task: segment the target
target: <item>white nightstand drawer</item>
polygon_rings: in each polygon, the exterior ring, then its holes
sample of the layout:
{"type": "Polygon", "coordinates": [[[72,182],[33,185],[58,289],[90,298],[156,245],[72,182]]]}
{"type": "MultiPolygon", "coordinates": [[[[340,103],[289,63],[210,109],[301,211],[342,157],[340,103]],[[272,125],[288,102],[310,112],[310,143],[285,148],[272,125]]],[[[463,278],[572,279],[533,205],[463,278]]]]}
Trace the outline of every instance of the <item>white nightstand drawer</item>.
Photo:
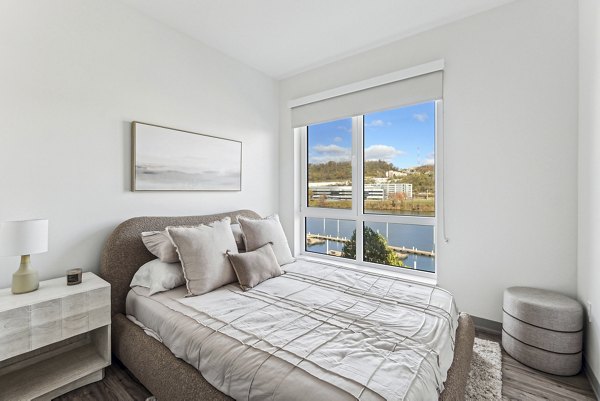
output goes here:
{"type": "Polygon", "coordinates": [[[0,312],[0,360],[6,359],[30,350],[30,305],[18,308],[0,312]]]}
{"type": "Polygon", "coordinates": [[[38,303],[31,306],[31,349],[36,349],[55,342],[62,339],[62,332],[60,323],[61,315],[61,304],[60,299],[38,303]]]}
{"type": "Polygon", "coordinates": [[[110,364],[110,284],[92,273],[84,273],[81,285],[67,286],[65,277],[41,282],[39,290],[30,293],[13,295],[8,288],[0,290],[0,400],[25,399],[51,399],[79,386],[102,379],[104,368],[110,364]]]}
{"type": "Polygon", "coordinates": [[[102,279],[91,273],[84,273],[82,284],[67,287],[65,278],[44,281],[40,283],[40,289],[30,293],[14,295],[7,289],[0,290],[0,361],[53,343],[110,324],[110,285],[102,279]]]}

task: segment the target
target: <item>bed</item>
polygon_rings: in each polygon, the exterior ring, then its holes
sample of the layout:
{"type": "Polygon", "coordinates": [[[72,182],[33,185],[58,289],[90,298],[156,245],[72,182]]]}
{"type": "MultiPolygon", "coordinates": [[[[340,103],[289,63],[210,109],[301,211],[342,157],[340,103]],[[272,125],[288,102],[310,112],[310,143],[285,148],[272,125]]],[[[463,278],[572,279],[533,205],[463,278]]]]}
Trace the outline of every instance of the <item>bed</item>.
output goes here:
{"type": "MultiPolygon", "coordinates": [[[[231,285],[200,297],[183,298],[183,288],[172,290],[159,296],[148,297],[141,289],[130,291],[129,284],[134,274],[141,265],[154,258],[146,249],[140,238],[141,231],[160,230],[169,225],[192,225],[211,222],[228,216],[235,222],[235,216],[260,217],[249,209],[215,215],[179,217],[139,217],[128,220],[119,225],[110,236],[103,251],[100,275],[112,285],[112,347],[114,355],[160,400],[231,400],[231,398],[213,386],[199,372],[201,362],[190,359],[195,353],[186,352],[186,341],[182,330],[192,322],[201,324],[189,332],[205,327],[211,330],[210,323],[199,318],[193,312],[199,303],[207,307],[213,304],[213,309],[209,311],[211,320],[219,313],[220,297],[249,297],[231,285]],[[169,331],[160,325],[160,316],[167,316],[169,310],[185,317],[169,337],[169,331]],[[126,316],[126,308],[144,322],[126,316]],[[153,329],[159,332],[152,336],[153,329]]],[[[450,366],[447,370],[439,400],[462,400],[469,370],[474,336],[472,319],[466,314],[455,315],[455,334],[452,340],[453,354],[436,356],[450,366]]],[[[324,281],[319,269],[300,263],[283,268],[288,271],[277,283],[274,278],[259,286],[268,297],[274,296],[267,290],[271,287],[283,288],[287,285],[301,286],[314,292],[314,281],[324,281]]],[[[226,360],[231,351],[226,341],[228,336],[236,342],[243,342],[240,332],[218,333],[224,342],[218,342],[210,357],[205,357],[203,363],[217,361],[203,371],[211,383],[241,399],[245,389],[232,389],[219,382],[219,358],[226,360]]],[[[291,388],[314,385],[311,381],[333,381],[324,374],[311,372],[311,365],[325,363],[324,359],[317,361],[308,358],[300,369],[289,369],[286,388],[291,388]]],[[[364,389],[357,393],[353,392],[352,383],[344,373],[345,383],[340,384],[344,396],[338,399],[372,399],[395,398],[387,394],[385,386],[372,393],[364,389]]],[[[335,279],[327,282],[329,286],[340,286],[349,275],[331,266],[322,270],[335,279]]],[[[290,365],[291,352],[287,358],[271,358],[273,372],[277,372],[277,364],[290,365]]],[[[325,386],[320,394],[326,394],[331,389],[331,395],[325,398],[334,399],[339,395],[335,387],[325,386]]],[[[251,399],[260,399],[260,376],[253,394],[251,399]]],[[[348,284],[341,291],[351,297],[355,284],[348,284]]],[[[373,277],[371,287],[375,288],[386,280],[373,277]]],[[[270,373],[263,377],[264,387],[268,389],[268,377],[277,373],[270,373]]],[[[247,300],[243,302],[265,302],[265,300],[247,300]]],[[[319,298],[313,294],[306,293],[306,297],[319,298]]],[[[402,373],[399,372],[398,382],[402,383],[402,373]]],[[[281,304],[281,300],[289,298],[285,295],[276,303],[281,304]]],[[[265,364],[264,372],[268,372],[269,364],[265,364]]],[[[340,292],[340,287],[333,290],[340,292]]]]}

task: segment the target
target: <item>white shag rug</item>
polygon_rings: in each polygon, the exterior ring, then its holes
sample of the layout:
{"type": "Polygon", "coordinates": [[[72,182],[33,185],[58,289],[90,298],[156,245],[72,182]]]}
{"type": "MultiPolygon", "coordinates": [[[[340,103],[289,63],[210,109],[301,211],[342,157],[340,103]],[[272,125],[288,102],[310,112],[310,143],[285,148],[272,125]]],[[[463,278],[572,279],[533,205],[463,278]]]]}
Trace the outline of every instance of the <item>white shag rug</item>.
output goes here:
{"type": "Polygon", "coordinates": [[[478,338],[475,338],[470,372],[466,388],[465,400],[469,401],[484,400],[490,400],[499,401],[503,400],[502,395],[502,356],[500,344],[496,342],[478,338]]]}
{"type": "MultiPolygon", "coordinates": [[[[475,338],[471,367],[465,393],[465,401],[472,401],[488,400],[492,401],[502,401],[502,357],[500,345],[499,343],[479,338],[475,338]]],[[[146,401],[156,401],[156,398],[153,396],[146,399],[146,401]]]]}

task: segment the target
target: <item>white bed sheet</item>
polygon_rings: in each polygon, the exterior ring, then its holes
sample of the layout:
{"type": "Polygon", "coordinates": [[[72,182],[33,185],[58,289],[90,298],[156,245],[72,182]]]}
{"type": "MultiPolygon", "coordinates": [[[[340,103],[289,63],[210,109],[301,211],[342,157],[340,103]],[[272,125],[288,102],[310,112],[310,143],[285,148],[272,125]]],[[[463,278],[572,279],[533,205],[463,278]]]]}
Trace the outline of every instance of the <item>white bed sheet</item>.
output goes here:
{"type": "Polygon", "coordinates": [[[286,274],[267,281],[247,292],[232,284],[198,297],[185,297],[185,287],[150,296],[146,288],[136,287],[129,292],[126,307],[128,317],[146,329],[148,334],[160,340],[178,357],[193,365],[214,387],[238,400],[392,400],[435,400],[441,391],[452,360],[458,312],[451,294],[440,288],[372,273],[350,270],[326,264],[300,260],[284,267],[286,274]]]}

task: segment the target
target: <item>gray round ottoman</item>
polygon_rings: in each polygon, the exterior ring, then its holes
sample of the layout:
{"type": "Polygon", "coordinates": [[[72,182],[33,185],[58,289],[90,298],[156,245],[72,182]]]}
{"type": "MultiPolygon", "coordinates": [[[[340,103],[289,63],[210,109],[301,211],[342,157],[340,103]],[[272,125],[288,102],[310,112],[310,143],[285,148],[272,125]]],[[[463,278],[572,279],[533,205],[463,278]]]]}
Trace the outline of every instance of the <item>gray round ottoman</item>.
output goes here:
{"type": "Polygon", "coordinates": [[[526,287],[512,287],[505,290],[503,302],[503,321],[502,344],[508,354],[523,364],[548,373],[564,376],[576,375],[580,370],[582,361],[583,309],[579,302],[571,298],[556,292],[541,289],[526,287]]]}

